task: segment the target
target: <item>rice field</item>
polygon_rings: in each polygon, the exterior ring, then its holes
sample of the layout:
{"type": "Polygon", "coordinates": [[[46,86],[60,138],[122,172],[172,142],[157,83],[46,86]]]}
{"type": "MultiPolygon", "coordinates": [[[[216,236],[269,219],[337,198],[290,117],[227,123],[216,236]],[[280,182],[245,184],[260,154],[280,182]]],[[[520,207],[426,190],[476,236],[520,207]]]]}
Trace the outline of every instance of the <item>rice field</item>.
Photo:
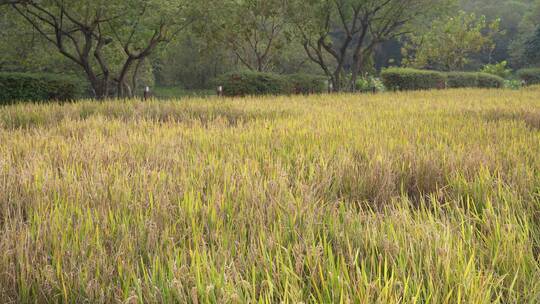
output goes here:
{"type": "Polygon", "coordinates": [[[540,99],[539,87],[521,90],[459,90],[363,95],[334,95],[229,99],[207,98],[143,102],[135,100],[38,105],[22,104],[0,108],[0,303],[536,303],[540,302],[540,99]]]}

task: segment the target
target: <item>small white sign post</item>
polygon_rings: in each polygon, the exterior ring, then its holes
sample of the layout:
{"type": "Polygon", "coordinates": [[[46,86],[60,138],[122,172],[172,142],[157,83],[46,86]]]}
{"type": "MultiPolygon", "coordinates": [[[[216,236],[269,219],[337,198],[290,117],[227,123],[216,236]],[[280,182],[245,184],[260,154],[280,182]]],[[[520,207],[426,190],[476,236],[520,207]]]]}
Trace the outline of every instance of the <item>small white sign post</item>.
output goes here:
{"type": "Polygon", "coordinates": [[[144,99],[145,101],[149,99],[150,97],[150,90],[149,86],[146,86],[144,90],[144,99]]]}
{"type": "Polygon", "coordinates": [[[218,86],[217,89],[217,95],[218,97],[222,97],[223,95],[223,86],[218,86]]]}

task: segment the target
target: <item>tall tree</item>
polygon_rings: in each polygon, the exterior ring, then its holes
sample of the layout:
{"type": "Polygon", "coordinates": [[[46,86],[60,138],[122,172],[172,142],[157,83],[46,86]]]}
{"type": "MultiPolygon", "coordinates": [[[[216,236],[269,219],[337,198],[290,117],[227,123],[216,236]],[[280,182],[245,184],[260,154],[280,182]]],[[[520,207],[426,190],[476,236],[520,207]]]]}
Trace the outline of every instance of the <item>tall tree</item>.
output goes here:
{"type": "Polygon", "coordinates": [[[535,32],[540,24],[540,0],[533,0],[530,4],[527,11],[524,15],[519,25],[518,32],[513,38],[512,43],[510,47],[511,60],[513,67],[524,67],[531,64],[529,56],[525,52],[527,48],[528,41],[535,32]]]}
{"type": "Polygon", "coordinates": [[[524,48],[524,54],[529,63],[536,64],[540,64],[540,24],[533,36],[530,37],[527,41],[524,48]]]}
{"type": "Polygon", "coordinates": [[[462,70],[469,61],[472,55],[484,51],[490,53],[494,48],[493,38],[499,31],[499,21],[488,22],[484,16],[478,17],[473,13],[461,12],[455,16],[450,17],[446,19],[440,19],[433,22],[431,28],[426,32],[412,33],[407,36],[407,41],[404,48],[405,63],[410,66],[443,70],[462,70]]]}
{"type": "Polygon", "coordinates": [[[354,90],[357,77],[365,62],[371,55],[376,46],[410,31],[412,26],[430,16],[444,12],[454,1],[440,0],[433,1],[423,0],[301,0],[291,1],[292,5],[290,11],[298,33],[308,57],[319,65],[332,82],[335,90],[340,90],[347,86],[354,90]],[[344,83],[343,77],[347,69],[352,75],[349,83],[344,83]]]}
{"type": "Polygon", "coordinates": [[[49,0],[12,0],[8,5],[47,41],[54,45],[59,53],[77,65],[83,71],[93,90],[95,97],[100,99],[110,96],[112,92],[111,84],[115,84],[117,96],[121,97],[130,95],[128,76],[129,72],[154,51],[160,45],[168,41],[189,24],[192,11],[189,0],[166,1],[162,0],[49,0]],[[117,69],[110,69],[115,61],[119,63],[117,69]]]}
{"type": "Polygon", "coordinates": [[[285,17],[288,0],[225,0],[223,1],[216,1],[212,11],[212,22],[204,25],[200,32],[210,40],[218,41],[221,47],[225,47],[233,53],[236,58],[245,68],[256,71],[267,71],[271,69],[271,63],[281,48],[288,42],[286,38],[287,22],[285,17]]]}
{"type": "Polygon", "coordinates": [[[485,16],[489,23],[500,19],[500,26],[501,34],[494,36],[495,47],[492,52],[474,56],[477,66],[493,62],[501,62],[509,59],[511,47],[513,42],[519,34],[520,26],[525,15],[530,12],[533,5],[531,0],[460,0],[461,9],[468,13],[474,13],[478,16],[485,16]]]}

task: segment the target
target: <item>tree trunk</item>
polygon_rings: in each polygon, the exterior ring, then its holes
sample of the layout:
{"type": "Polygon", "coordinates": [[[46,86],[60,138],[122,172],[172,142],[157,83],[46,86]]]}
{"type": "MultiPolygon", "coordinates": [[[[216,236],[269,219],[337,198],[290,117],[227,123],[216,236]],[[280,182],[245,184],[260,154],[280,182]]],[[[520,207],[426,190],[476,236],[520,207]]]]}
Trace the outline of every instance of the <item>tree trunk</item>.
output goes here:
{"type": "Polygon", "coordinates": [[[126,78],[129,71],[135,59],[133,57],[129,56],[126,60],[119,75],[117,79],[117,98],[125,98],[126,96],[125,92],[126,82],[126,78]]]}
{"type": "Polygon", "coordinates": [[[359,56],[355,54],[353,57],[353,66],[351,78],[351,84],[350,82],[352,92],[356,92],[356,85],[360,68],[360,67],[362,60],[362,59],[358,57],[361,57],[361,55],[359,56]]]}
{"type": "MultiPolygon", "coordinates": [[[[360,34],[357,39],[355,48],[353,56],[352,73],[351,81],[350,86],[351,84],[351,89],[354,93],[356,90],[356,84],[358,77],[359,72],[362,67],[364,59],[368,51],[363,48],[366,38],[368,34],[368,28],[369,28],[367,20],[362,20],[362,30],[360,34]]],[[[368,49],[373,45],[373,40],[372,42],[368,49]]]]}
{"type": "MultiPolygon", "coordinates": [[[[83,60],[81,60],[81,65],[85,71],[86,77],[89,82],[93,92],[95,98],[99,100],[101,100],[107,97],[108,86],[103,84],[103,80],[98,78],[95,74],[92,68],[86,59],[83,58],[83,60]]],[[[107,82],[107,80],[104,81],[107,82]]]]}
{"type": "Polygon", "coordinates": [[[132,96],[131,96],[132,98],[134,94],[137,94],[138,83],[137,83],[140,70],[141,66],[143,65],[144,59],[145,58],[138,60],[133,73],[132,78],[132,96]]]}
{"type": "Polygon", "coordinates": [[[333,92],[337,92],[341,91],[341,69],[340,71],[338,67],[334,73],[332,78],[333,86],[333,92]]]}

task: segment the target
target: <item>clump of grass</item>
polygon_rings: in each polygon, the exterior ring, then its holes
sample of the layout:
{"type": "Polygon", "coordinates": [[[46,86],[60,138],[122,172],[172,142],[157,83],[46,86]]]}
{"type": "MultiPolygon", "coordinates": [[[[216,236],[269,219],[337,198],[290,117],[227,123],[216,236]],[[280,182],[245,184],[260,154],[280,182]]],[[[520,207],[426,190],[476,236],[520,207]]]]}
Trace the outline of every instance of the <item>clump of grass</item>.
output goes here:
{"type": "Polygon", "coordinates": [[[474,303],[519,303],[540,301],[540,274],[538,259],[540,252],[540,132],[533,125],[540,106],[540,90],[515,91],[463,90],[391,93],[375,95],[333,95],[231,99],[210,98],[141,103],[137,101],[93,103],[89,101],[60,105],[18,105],[0,108],[0,252],[0,298],[7,302],[241,303],[245,302],[474,303]]]}

